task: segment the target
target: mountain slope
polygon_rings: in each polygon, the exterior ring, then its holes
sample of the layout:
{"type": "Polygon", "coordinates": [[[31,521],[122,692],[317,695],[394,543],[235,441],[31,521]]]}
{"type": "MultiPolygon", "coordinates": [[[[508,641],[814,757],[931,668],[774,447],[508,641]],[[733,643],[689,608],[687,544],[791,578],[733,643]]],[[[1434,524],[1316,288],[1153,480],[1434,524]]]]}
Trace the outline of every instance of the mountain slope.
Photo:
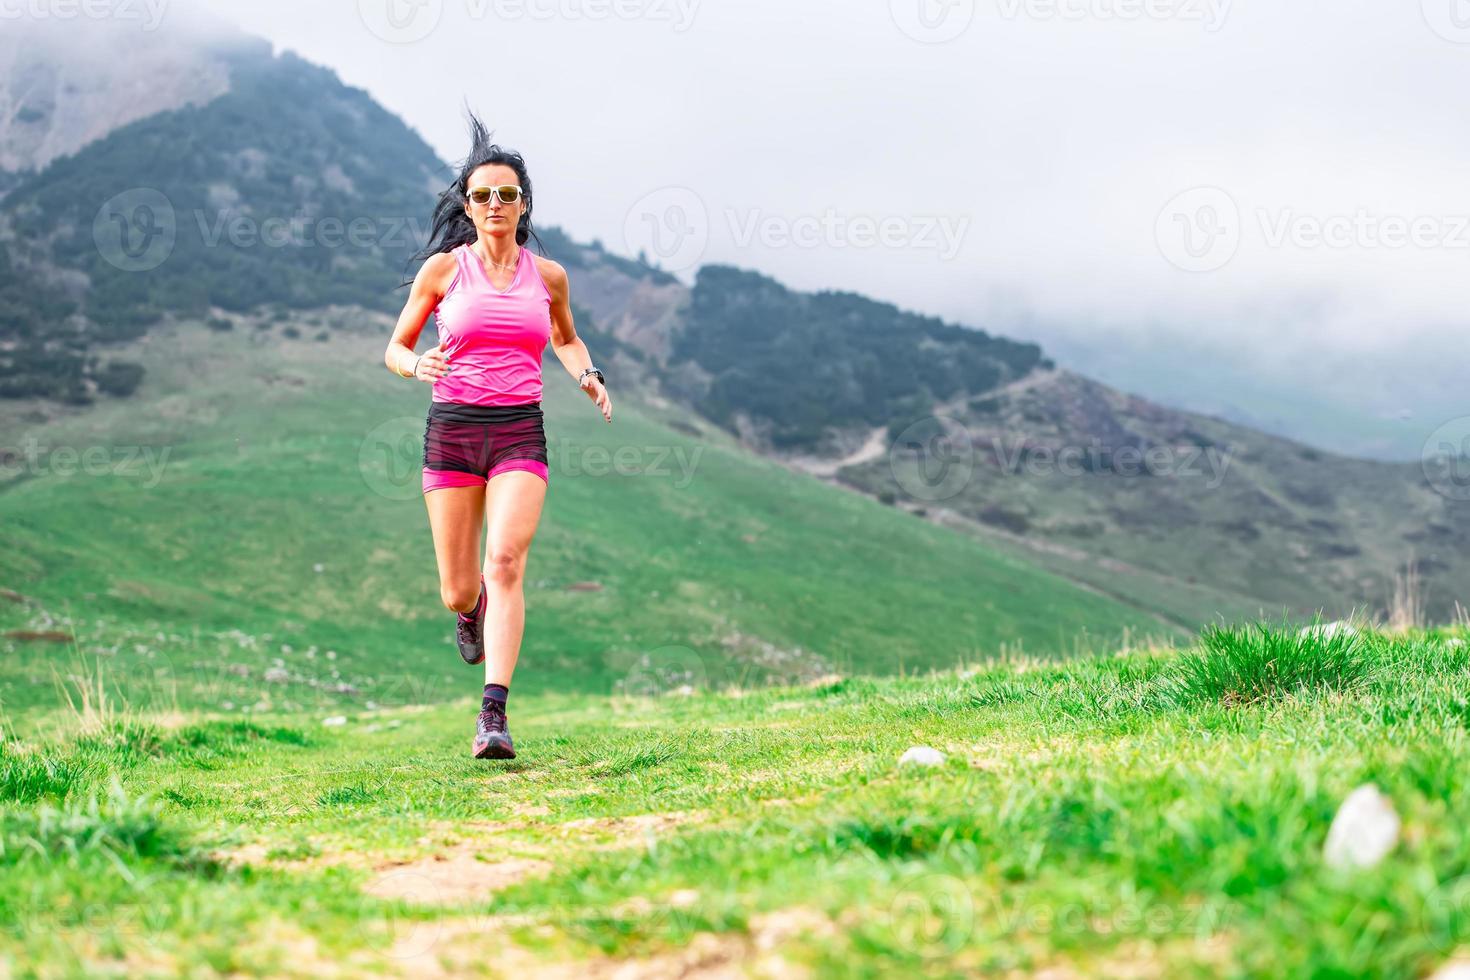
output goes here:
{"type": "MultiPolygon", "coordinates": [[[[139,654],[104,638],[128,624],[173,663],[217,678],[217,634],[235,630],[267,640],[227,661],[249,666],[250,695],[297,703],[326,695],[315,687],[257,683],[281,645],[338,651],[331,666],[358,693],[347,700],[390,700],[381,687],[411,663],[422,677],[417,701],[452,696],[475,684],[453,651],[418,481],[427,386],[393,378],[379,361],[392,321],[381,314],[346,309],[291,318],[288,329],[242,320],[224,334],[182,321],[127,344],[128,355],[155,365],[134,397],[28,423],[20,402],[0,403],[5,425],[29,456],[10,460],[0,498],[0,586],[79,617],[83,650],[113,649],[107,672],[126,677],[139,654]],[[322,341],[308,338],[329,317],[338,321],[322,341]]],[[[631,397],[621,397],[609,426],[549,353],[545,369],[551,481],[543,522],[529,560],[527,640],[518,684],[532,688],[603,690],[647,673],[712,687],[852,673],[899,673],[971,662],[1008,648],[1055,655],[1073,652],[1083,635],[1114,643],[1124,632],[1169,634],[1159,619],[944,530],[753,456],[710,427],[681,432],[659,423],[631,397]]],[[[9,669],[34,678],[37,697],[47,694],[43,661],[21,658],[9,669]]]]}
{"type": "Polygon", "coordinates": [[[0,192],[30,174],[131,122],[187,105],[202,105],[230,88],[231,65],[240,57],[270,55],[269,42],[240,33],[200,10],[186,7],[157,8],[158,21],[144,4],[122,5],[107,18],[88,17],[84,30],[58,10],[51,16],[7,16],[0,37],[0,192]]]}
{"type": "MultiPolygon", "coordinates": [[[[728,267],[703,268],[690,289],[666,273],[551,229],[543,234],[546,251],[571,271],[579,330],[620,391],[639,394],[687,432],[694,412],[746,447],[887,501],[1174,623],[1191,626],[1212,613],[1385,607],[1395,572],[1417,562],[1431,614],[1445,617],[1470,590],[1464,505],[1434,493],[1417,468],[1361,463],[1148,402],[1052,368],[1040,349],[845,293],[798,293],[763,275],[728,267]],[[932,484],[926,473],[961,444],[962,485],[932,484]],[[1162,453],[1165,476],[1127,460],[1162,453]]],[[[303,313],[306,335],[328,337],[343,326],[338,318],[307,314],[339,303],[394,314],[405,295],[397,290],[447,169],[411,129],[330,73],[292,56],[273,57],[247,48],[234,62],[229,91],[205,104],[133,121],[21,182],[0,205],[0,398],[85,402],[127,395],[154,366],[123,356],[128,341],[174,319],[219,331],[303,313]],[[367,234],[335,236],[356,223],[367,234]]]]}

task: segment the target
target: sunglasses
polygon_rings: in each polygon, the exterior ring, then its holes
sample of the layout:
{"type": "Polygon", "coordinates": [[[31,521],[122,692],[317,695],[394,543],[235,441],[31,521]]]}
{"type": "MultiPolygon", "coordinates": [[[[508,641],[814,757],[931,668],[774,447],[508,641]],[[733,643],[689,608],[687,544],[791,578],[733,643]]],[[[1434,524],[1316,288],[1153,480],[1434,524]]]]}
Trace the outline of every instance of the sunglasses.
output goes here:
{"type": "Polygon", "coordinates": [[[517,185],[499,185],[497,186],[477,186],[468,190],[467,196],[470,201],[477,205],[483,205],[489,203],[493,196],[503,204],[510,205],[519,202],[522,197],[521,188],[517,185]]]}

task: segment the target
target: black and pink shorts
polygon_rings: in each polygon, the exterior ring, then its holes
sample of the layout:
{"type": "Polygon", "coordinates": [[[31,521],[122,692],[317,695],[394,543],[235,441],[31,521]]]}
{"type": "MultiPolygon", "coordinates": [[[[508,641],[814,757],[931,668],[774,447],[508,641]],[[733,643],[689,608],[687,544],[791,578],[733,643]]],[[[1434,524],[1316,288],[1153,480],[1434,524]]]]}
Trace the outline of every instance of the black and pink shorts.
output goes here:
{"type": "Polygon", "coordinates": [[[446,487],[483,486],[496,474],[512,470],[525,470],[548,480],[548,457],[540,401],[516,405],[479,405],[445,402],[431,402],[427,418],[424,442],[423,492],[446,487]]]}

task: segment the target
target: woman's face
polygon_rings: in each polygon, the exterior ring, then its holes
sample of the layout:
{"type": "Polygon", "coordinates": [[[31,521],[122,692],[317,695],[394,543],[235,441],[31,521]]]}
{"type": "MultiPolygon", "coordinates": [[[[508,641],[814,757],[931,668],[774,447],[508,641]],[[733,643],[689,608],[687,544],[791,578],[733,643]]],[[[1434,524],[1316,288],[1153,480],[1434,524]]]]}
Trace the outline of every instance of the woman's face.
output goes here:
{"type": "MultiPolygon", "coordinates": [[[[524,193],[515,204],[503,204],[494,194],[486,204],[476,204],[473,200],[465,202],[465,210],[478,229],[487,234],[498,236],[514,236],[519,220],[526,208],[524,193]]],[[[521,182],[514,169],[505,164],[488,164],[477,168],[470,176],[467,187],[511,185],[520,186],[521,182]]]]}

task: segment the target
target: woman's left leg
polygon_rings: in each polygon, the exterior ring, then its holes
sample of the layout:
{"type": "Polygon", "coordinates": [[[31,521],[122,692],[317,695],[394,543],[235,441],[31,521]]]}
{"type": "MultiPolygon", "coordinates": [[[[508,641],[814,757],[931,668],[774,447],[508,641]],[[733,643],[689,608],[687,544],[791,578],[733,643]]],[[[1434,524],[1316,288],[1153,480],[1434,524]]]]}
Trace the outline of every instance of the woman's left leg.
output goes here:
{"type": "Polygon", "coordinates": [[[538,526],[548,482],[533,472],[516,469],[497,473],[488,480],[485,502],[487,531],[484,572],[488,596],[485,619],[486,683],[509,687],[518,658],[524,629],[524,578],[530,546],[538,526]]]}

